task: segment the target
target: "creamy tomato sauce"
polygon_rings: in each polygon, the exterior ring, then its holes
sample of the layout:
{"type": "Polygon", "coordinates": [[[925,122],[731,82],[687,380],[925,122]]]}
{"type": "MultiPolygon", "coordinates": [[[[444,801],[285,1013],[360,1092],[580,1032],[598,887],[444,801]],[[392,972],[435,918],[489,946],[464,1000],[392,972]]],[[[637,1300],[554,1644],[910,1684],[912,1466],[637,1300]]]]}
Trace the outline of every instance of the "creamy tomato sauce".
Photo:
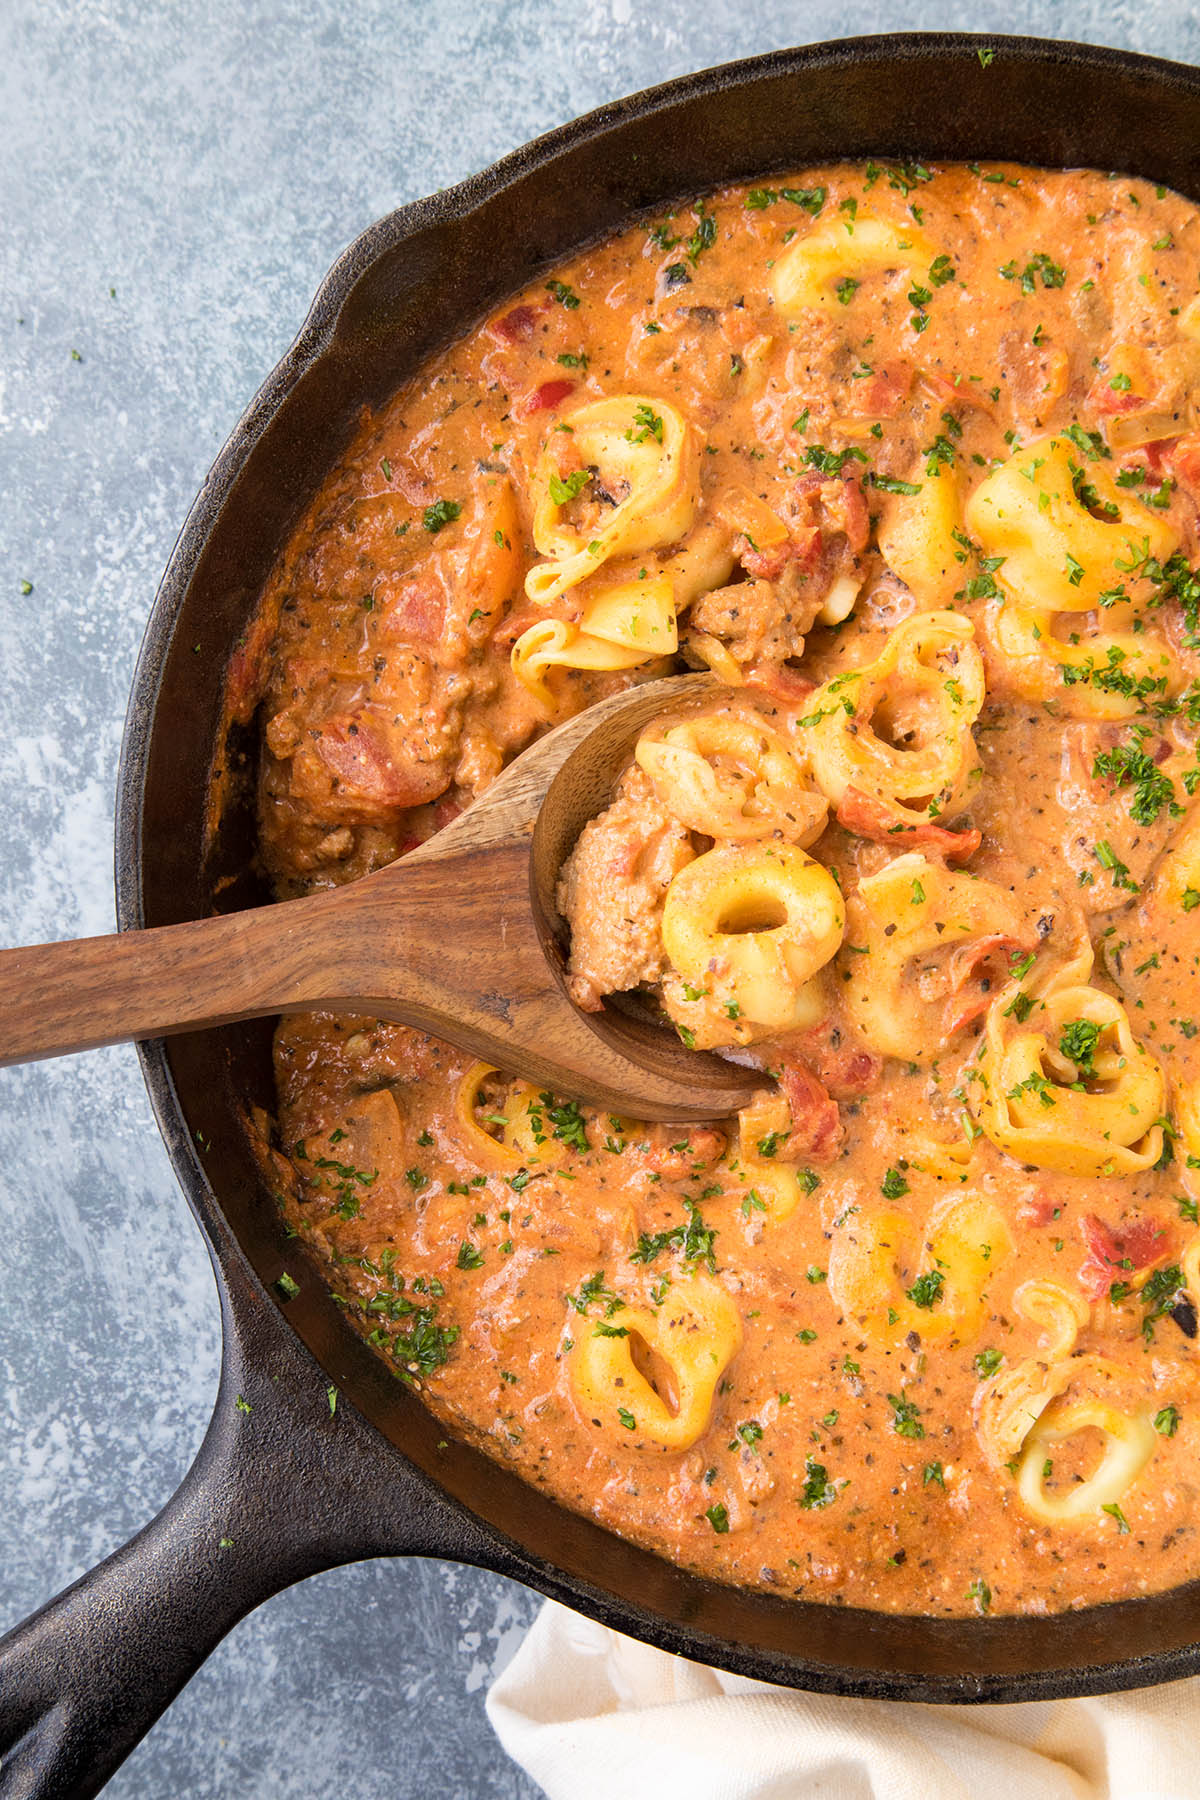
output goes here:
{"type": "Polygon", "coordinates": [[[415,1031],[365,1018],[308,1015],[279,1025],[273,1157],[284,1215],[368,1342],[448,1422],[567,1505],[707,1576],[838,1603],[921,1613],[1052,1611],[1163,1588],[1200,1573],[1197,1198],[1200,1191],[1200,837],[1194,820],[1200,439],[1194,430],[1200,220],[1183,199],[1136,180],[998,166],[928,169],[867,164],[730,189],[632,228],[532,284],[362,425],[292,535],[230,674],[231,712],[262,719],[261,849],[281,897],[353,879],[415,846],[475,798],[530,738],[610,691],[682,666],[710,666],[725,685],[712,713],[760,734],[755,752],[697,752],[735,793],[733,842],[789,848],[830,902],[816,963],[744,1006],[725,965],[690,980],[663,945],[665,896],[725,839],[639,765],[567,876],[579,1000],[640,986],[693,1041],[730,1046],[766,1071],[759,1110],[700,1129],[651,1127],[536,1091],[415,1031]]]}

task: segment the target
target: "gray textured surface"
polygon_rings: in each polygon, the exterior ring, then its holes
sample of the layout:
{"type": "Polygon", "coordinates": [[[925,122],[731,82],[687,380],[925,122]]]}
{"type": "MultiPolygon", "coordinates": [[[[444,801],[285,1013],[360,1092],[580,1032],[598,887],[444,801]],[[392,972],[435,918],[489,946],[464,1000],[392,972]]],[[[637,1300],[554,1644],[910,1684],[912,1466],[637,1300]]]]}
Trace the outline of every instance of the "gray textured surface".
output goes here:
{"type": "MultiPolygon", "coordinates": [[[[955,27],[1064,34],[1197,60],[1200,24],[1191,5],[1159,0],[860,7],[695,0],[590,0],[586,6],[401,0],[198,0],[150,5],[131,0],[0,0],[0,781],[7,834],[0,870],[0,942],[22,942],[111,928],[111,799],[127,684],[156,581],[197,484],[240,410],[295,333],[317,282],[340,248],[376,214],[481,167],[528,137],[608,99],[683,71],[792,42],[876,29],[955,27]]],[[[137,1529],[165,1500],[197,1446],[216,1389],[218,1314],[205,1254],[156,1137],[132,1052],[120,1050],[0,1075],[0,1628],[4,1629],[137,1529]]],[[[534,1613],[533,1598],[502,1580],[440,1565],[381,1563],[327,1575],[275,1600],[238,1628],[110,1786],[114,1797],[265,1796],[532,1796],[536,1790],[496,1749],[482,1714],[482,1692],[534,1613]]]]}

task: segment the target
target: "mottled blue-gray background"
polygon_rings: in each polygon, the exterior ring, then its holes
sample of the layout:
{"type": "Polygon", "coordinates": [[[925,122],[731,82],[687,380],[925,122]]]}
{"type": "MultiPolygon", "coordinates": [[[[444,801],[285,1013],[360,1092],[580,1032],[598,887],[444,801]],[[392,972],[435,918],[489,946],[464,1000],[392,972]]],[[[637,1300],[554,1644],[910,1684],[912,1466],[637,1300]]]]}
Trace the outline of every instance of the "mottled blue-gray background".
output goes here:
{"type": "MultiPolygon", "coordinates": [[[[1200,61],[1200,19],[1184,0],[984,0],[979,4],[784,4],[777,0],[506,0],[171,0],[0,0],[0,797],[0,942],[26,942],[111,928],[111,805],[122,718],[138,641],[164,561],[205,470],[248,399],[293,337],[326,266],[371,218],[487,164],[526,139],[622,93],[729,58],[853,31],[943,27],[1066,35],[1200,61]]],[[[137,1530],[166,1500],[199,1443],[216,1388],[219,1318],[206,1255],[156,1136],[133,1053],[122,1049],[0,1074],[0,1631],[137,1530]]],[[[482,1709],[483,1692],[534,1614],[533,1597],[503,1580],[438,1564],[382,1562],[326,1575],[276,1599],[239,1627],[116,1777],[109,1793],[146,1800],[223,1796],[316,1800],[345,1789],[361,1800],[536,1794],[493,1743],[482,1709]]]]}

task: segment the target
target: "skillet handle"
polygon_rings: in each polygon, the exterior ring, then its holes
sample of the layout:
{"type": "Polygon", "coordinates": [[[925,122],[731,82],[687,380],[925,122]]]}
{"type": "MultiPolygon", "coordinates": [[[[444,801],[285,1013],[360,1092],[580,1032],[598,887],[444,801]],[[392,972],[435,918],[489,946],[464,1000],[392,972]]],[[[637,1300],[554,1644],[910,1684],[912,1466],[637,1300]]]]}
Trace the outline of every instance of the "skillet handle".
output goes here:
{"type": "Polygon", "coordinates": [[[224,1291],[225,1348],[218,1402],[197,1459],[172,1499],[131,1541],[0,1640],[0,1800],[84,1800],[99,1790],[229,1630],[266,1598],[312,1573],[377,1554],[444,1554],[474,1561],[473,1531],[460,1509],[399,1455],[339,1396],[331,1409],[328,1378],[256,1288],[248,1270],[234,1262],[221,1272],[239,1305],[224,1291]]]}

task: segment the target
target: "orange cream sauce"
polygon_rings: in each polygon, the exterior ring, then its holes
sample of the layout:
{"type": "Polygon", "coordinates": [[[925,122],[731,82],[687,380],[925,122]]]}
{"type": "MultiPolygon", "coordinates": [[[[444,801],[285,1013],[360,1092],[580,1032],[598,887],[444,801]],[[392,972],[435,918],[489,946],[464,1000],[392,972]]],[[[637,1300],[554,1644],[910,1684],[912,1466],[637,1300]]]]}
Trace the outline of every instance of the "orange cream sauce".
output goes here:
{"type": "MultiPolygon", "coordinates": [[[[698,452],[698,533],[732,489],[752,495],[787,525],[791,572],[730,531],[731,572],[680,616],[682,656],[716,640],[743,705],[800,746],[814,686],[875,661],[897,624],[937,607],[972,621],[987,692],[972,733],[981,771],[951,830],[897,841],[842,803],[811,850],[848,897],[903,852],[966,869],[1002,894],[1009,924],[954,972],[937,956],[896,976],[896,1002],[940,1006],[944,1042],[911,1055],[875,1049],[847,997],[862,950],[848,939],[826,970],[820,1022],[749,1051],[782,1080],[786,1117],[761,1140],[729,1121],[691,1131],[643,1125],[531,1092],[415,1031],[366,1019],[312,1015],[279,1026],[277,1162],[285,1216],[367,1340],[441,1417],[567,1505],[705,1575],[835,1603],[920,1613],[1052,1611],[1166,1587],[1200,1572],[1200,1370],[1187,1253],[1198,1229],[1184,1114],[1200,1070],[1200,906],[1184,855],[1195,772],[1195,607],[1182,576],[1196,556],[1200,450],[1191,411],[1200,355],[1188,329],[1200,268],[1200,221],[1187,202],[1140,181],[997,166],[929,170],[839,166],[725,192],[638,225],[534,283],[370,417],[295,529],[231,673],[230,710],[262,718],[261,846],[281,897],[353,879],[420,842],[472,799],[535,734],[616,688],[683,664],[659,658],[620,672],[551,669],[541,700],[511,670],[510,648],[541,616],[579,623],[578,591],[540,608],[526,597],[537,459],[576,409],[612,394],[650,395],[684,416],[698,452]],[[906,554],[902,503],[943,467],[953,470],[958,506],[1024,445],[1072,431],[1078,490],[1100,467],[1173,534],[1175,584],[1137,571],[1140,625],[1168,645],[1170,684],[1144,683],[1124,717],[1077,716],[1079,680],[1029,686],[1004,647],[1004,583],[963,524],[941,564],[906,554]],[[1133,1037],[1163,1072],[1162,1155],[1130,1173],[1054,1169],[994,1142],[977,1092],[988,1010],[1091,947],[1089,986],[1124,1005],[1133,1037]],[[720,1372],[692,1442],[664,1445],[630,1405],[581,1377],[580,1350],[604,1327],[669,1418],[688,1400],[664,1330],[706,1283],[722,1295],[720,1372]],[[846,275],[818,305],[780,307],[772,271],[797,241],[833,225],[852,239],[872,219],[928,249],[846,275]],[[1049,1520],[1025,1502],[1036,1473],[1060,1511],[1110,1452],[1122,1418],[1147,1454],[1109,1507],[1049,1520]],[[1083,1424],[1031,1457],[1029,1427],[1079,1402],[1083,1424]],[[839,579],[858,587],[848,619],[823,625],[818,606],[839,579]],[[1033,1283],[1066,1295],[1048,1323],[1033,1283]],[[793,1205],[770,1186],[779,1168],[793,1171],[793,1205]]],[[[1103,631],[1104,608],[1058,615],[1057,634],[1103,631]]],[[[638,579],[646,552],[612,571],[638,579]]],[[[995,1026],[1007,1043],[1021,1003],[995,1026]]]]}

